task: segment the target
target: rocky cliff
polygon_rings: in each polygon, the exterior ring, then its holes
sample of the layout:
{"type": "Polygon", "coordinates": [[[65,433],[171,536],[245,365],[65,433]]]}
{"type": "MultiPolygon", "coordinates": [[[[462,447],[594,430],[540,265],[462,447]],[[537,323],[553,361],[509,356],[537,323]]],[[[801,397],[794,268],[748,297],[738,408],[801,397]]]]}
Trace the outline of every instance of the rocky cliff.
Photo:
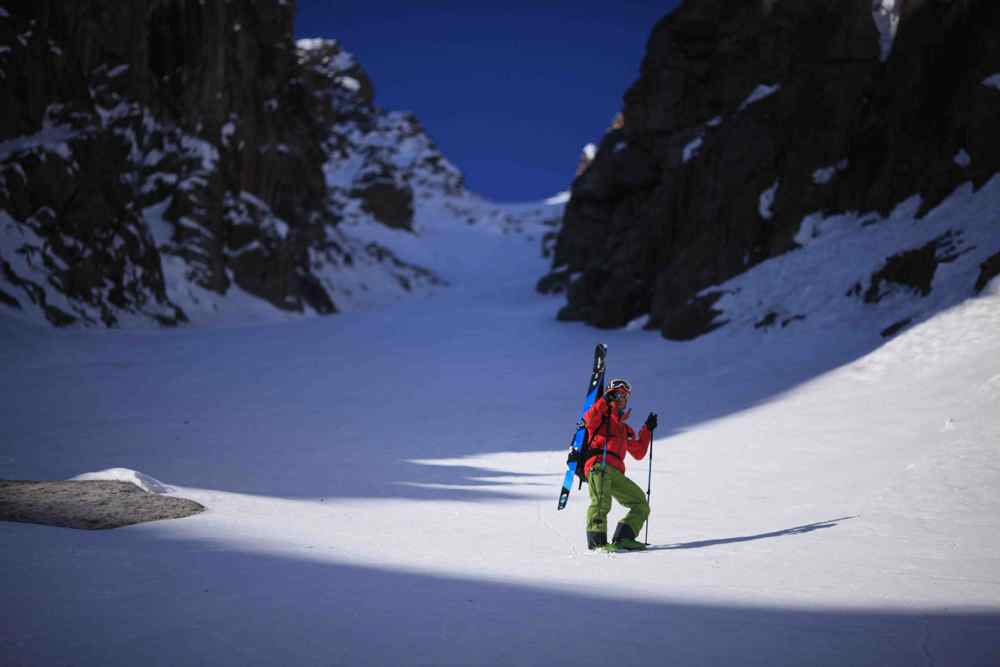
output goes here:
{"type": "MultiPolygon", "coordinates": [[[[920,218],[964,182],[981,188],[1000,168],[1000,76],[1000,4],[986,0],[842,0],[825,2],[687,0],[652,29],[639,78],[625,94],[622,123],[606,132],[591,163],[576,178],[556,245],[552,272],[539,282],[541,292],[567,292],[560,318],[616,328],[643,316],[669,339],[689,339],[722,324],[713,306],[723,291],[709,289],[776,256],[800,247],[796,239],[809,216],[855,211],[886,215],[898,204],[917,194],[920,218]]],[[[851,299],[885,279],[912,286],[936,264],[968,249],[940,242],[929,249],[901,248],[895,260],[887,256],[851,299]]],[[[999,229],[983,265],[980,282],[990,273],[1000,247],[999,229]]]]}
{"type": "Polygon", "coordinates": [[[408,234],[419,234],[420,207],[431,201],[460,224],[486,220],[515,229],[523,220],[466,192],[461,175],[441,154],[413,115],[378,109],[372,84],[359,63],[333,40],[292,40],[294,1],[281,0],[136,0],[128,2],[41,0],[0,4],[0,95],[11,103],[0,105],[0,308],[9,314],[64,325],[117,326],[155,321],[167,325],[214,316],[238,301],[288,314],[329,313],[361,304],[375,291],[405,292],[442,283],[431,271],[399,259],[387,247],[349,230],[370,224],[408,234]]]}

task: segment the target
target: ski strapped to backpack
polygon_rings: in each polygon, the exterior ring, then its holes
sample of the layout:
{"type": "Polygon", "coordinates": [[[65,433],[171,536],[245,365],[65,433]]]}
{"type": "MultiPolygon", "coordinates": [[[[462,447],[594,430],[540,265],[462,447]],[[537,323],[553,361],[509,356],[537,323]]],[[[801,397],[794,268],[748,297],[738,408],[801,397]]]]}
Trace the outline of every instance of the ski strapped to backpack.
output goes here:
{"type": "Polygon", "coordinates": [[[599,343],[595,348],[593,366],[587,393],[584,400],[576,430],[571,440],[569,454],[567,458],[567,468],[559,498],[557,509],[562,510],[566,506],[574,477],[579,475],[581,487],[584,480],[583,473],[584,464],[587,458],[594,455],[593,451],[585,449],[585,445],[589,444],[589,435],[584,424],[583,418],[587,411],[604,392],[605,362],[607,346],[599,343]]]}

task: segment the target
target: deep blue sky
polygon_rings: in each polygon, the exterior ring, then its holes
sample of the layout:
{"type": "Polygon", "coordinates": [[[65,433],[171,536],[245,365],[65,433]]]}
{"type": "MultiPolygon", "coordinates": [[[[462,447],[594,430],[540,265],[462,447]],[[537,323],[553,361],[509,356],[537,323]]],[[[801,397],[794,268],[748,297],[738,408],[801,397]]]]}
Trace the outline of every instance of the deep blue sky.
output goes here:
{"type": "Polygon", "coordinates": [[[545,198],[568,188],[583,145],[598,141],[620,108],[623,94],[636,79],[651,29],[677,2],[606,1],[477,3],[442,0],[432,2],[381,0],[297,0],[296,37],[333,37],[355,55],[374,83],[377,104],[383,109],[413,111],[450,161],[463,171],[469,189],[497,201],[524,201],[545,198]]]}

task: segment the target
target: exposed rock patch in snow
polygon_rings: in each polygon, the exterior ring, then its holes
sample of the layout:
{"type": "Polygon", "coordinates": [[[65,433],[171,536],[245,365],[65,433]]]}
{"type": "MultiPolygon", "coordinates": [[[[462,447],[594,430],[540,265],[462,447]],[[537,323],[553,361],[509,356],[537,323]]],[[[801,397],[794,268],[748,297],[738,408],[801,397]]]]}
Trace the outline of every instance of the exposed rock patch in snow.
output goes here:
{"type": "Polygon", "coordinates": [[[131,482],[102,479],[55,481],[0,481],[0,520],[7,521],[92,530],[116,528],[145,522],[187,517],[204,511],[204,506],[191,500],[144,491],[131,482]]]}

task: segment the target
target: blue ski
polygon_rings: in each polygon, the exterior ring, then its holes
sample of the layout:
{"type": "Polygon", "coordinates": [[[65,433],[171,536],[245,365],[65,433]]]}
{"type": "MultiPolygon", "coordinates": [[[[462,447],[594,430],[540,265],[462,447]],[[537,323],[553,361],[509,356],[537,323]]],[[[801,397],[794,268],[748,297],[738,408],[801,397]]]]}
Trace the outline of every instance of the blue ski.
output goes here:
{"type": "Polygon", "coordinates": [[[583,422],[583,416],[590,407],[604,393],[605,359],[608,347],[604,344],[598,344],[595,349],[593,367],[588,390],[583,403],[578,424],[570,445],[570,457],[567,461],[567,469],[559,498],[557,510],[561,510],[566,506],[574,478],[577,474],[578,461],[572,455],[580,451],[587,437],[587,432],[583,422]]]}

